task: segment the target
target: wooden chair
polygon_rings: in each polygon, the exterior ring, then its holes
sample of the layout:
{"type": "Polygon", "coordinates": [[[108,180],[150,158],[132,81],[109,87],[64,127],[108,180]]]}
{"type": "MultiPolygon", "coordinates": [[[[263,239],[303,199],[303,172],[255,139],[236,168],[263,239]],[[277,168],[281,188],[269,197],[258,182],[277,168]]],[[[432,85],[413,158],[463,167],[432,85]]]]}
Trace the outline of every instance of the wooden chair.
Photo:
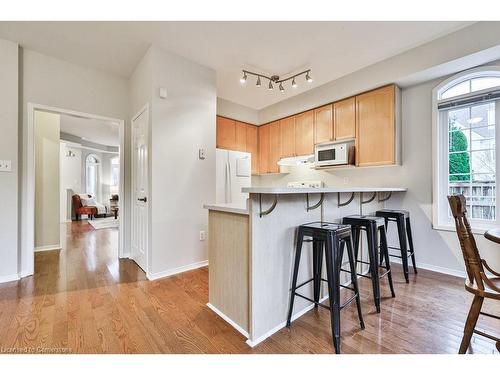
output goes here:
{"type": "Polygon", "coordinates": [[[498,346],[499,338],[493,336],[475,329],[476,323],[480,314],[486,316],[493,318],[500,319],[500,317],[480,311],[485,298],[500,300],[500,274],[491,269],[485,260],[480,257],[470,225],[466,217],[466,201],[464,195],[456,195],[454,196],[448,196],[448,199],[452,214],[455,220],[456,230],[459,240],[466,268],[467,276],[465,284],[465,289],[474,295],[474,298],[467,319],[464,330],[464,335],[460,346],[459,353],[462,354],[466,353],[473,333],[483,336],[496,341],[498,346]],[[485,272],[485,269],[496,277],[488,277],[485,272]]]}

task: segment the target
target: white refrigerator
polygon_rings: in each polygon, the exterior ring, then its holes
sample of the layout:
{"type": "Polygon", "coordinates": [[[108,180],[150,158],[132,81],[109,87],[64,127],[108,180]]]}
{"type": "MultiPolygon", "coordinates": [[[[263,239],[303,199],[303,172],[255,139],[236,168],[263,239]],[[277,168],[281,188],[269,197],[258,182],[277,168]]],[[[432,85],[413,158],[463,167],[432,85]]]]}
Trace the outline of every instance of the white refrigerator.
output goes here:
{"type": "Polygon", "coordinates": [[[251,186],[251,153],[226,150],[222,149],[216,149],[216,203],[236,204],[237,205],[245,206],[249,194],[240,192],[242,188],[251,186]]]}

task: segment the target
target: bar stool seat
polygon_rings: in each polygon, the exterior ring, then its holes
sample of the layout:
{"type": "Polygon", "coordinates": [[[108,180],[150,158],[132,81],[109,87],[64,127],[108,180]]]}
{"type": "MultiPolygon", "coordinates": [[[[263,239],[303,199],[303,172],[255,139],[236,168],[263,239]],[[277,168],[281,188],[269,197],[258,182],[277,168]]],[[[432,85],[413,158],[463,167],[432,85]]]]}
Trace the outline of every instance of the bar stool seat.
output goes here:
{"type": "MultiPolygon", "coordinates": [[[[343,224],[347,224],[351,225],[354,238],[354,251],[356,262],[369,265],[369,272],[370,276],[361,273],[357,273],[358,276],[370,278],[372,282],[375,306],[378,313],[380,312],[380,302],[381,298],[380,287],[380,278],[387,276],[389,283],[392,298],[396,297],[395,296],[389,259],[385,226],[385,221],[383,218],[369,215],[349,215],[342,219],[343,224]],[[369,260],[368,262],[358,259],[360,236],[361,230],[365,231],[367,239],[369,260]],[[381,259],[385,259],[385,267],[379,266],[387,271],[379,275],[378,250],[379,246],[380,247],[381,259]],[[378,244],[380,237],[380,246],[378,244]]],[[[342,271],[349,272],[347,269],[342,271]]]]}
{"type": "Polygon", "coordinates": [[[333,343],[336,353],[340,353],[340,310],[355,300],[361,328],[365,328],[361,310],[360,297],[355,270],[355,259],[352,245],[351,226],[325,222],[313,222],[298,226],[297,239],[289,308],[287,322],[287,327],[290,327],[295,295],[314,303],[315,307],[321,306],[330,310],[332,337],[333,343]],[[313,242],[313,277],[297,285],[297,281],[303,242],[313,242]],[[340,285],[340,276],[344,247],[346,247],[351,271],[351,279],[352,287],[340,285]],[[329,305],[319,304],[321,281],[327,282],[329,295],[329,305]],[[314,286],[313,300],[299,293],[296,290],[311,282],[314,286]],[[340,298],[340,287],[352,290],[354,295],[342,304],[340,298]],[[327,279],[321,277],[323,253],[325,251],[327,279]],[[303,239],[307,236],[311,239],[303,239]]]}
{"type": "Polygon", "coordinates": [[[392,250],[400,250],[400,255],[393,254],[389,254],[389,256],[394,257],[401,258],[403,267],[403,270],[406,282],[409,283],[409,275],[408,258],[411,256],[414,273],[417,274],[411,226],[409,211],[405,210],[384,209],[376,211],[375,215],[384,219],[386,230],[388,230],[388,225],[390,221],[395,222],[398,230],[399,248],[397,247],[389,246],[388,248],[392,250]]]}

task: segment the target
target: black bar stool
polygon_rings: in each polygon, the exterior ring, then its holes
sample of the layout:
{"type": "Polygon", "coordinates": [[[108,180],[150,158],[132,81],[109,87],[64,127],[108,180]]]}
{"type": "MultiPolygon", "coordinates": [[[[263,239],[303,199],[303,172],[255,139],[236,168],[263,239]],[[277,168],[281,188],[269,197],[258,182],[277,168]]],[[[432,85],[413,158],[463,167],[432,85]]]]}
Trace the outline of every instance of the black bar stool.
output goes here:
{"type": "Polygon", "coordinates": [[[391,256],[403,259],[402,260],[403,268],[406,283],[409,283],[409,276],[408,257],[411,257],[414,271],[415,274],[417,274],[411,228],[409,211],[403,210],[397,210],[385,209],[376,211],[376,216],[384,218],[387,231],[389,222],[392,221],[397,224],[399,243],[400,247],[389,247],[389,249],[400,250],[401,255],[388,254],[391,256]],[[408,239],[409,249],[407,245],[407,238],[408,239]]]}
{"type": "MultiPolygon", "coordinates": [[[[385,224],[384,220],[375,216],[357,215],[351,215],[343,218],[343,224],[347,224],[351,225],[354,238],[354,250],[356,262],[369,265],[370,276],[362,274],[357,274],[360,276],[370,278],[372,283],[374,298],[377,313],[380,313],[380,283],[379,279],[387,275],[392,296],[394,299],[395,295],[392,279],[387,242],[385,224]],[[361,230],[366,231],[369,258],[369,262],[358,260],[360,234],[361,230]],[[380,236],[380,248],[381,254],[385,260],[385,268],[385,272],[379,275],[378,250],[378,233],[380,236]]],[[[349,272],[347,270],[342,271],[349,272]]]]}
{"type": "Polygon", "coordinates": [[[295,295],[314,303],[316,308],[320,306],[330,310],[333,343],[336,353],[340,353],[340,310],[349,304],[355,299],[361,328],[365,328],[360,305],[360,298],[355,270],[355,260],[352,246],[350,226],[324,222],[314,222],[299,226],[298,228],[295,259],[289,309],[286,327],[290,327],[295,295]],[[297,281],[303,242],[313,242],[313,277],[297,286],[297,281]],[[347,244],[347,251],[351,273],[351,279],[352,287],[340,285],[340,272],[345,244],[347,244]],[[319,303],[321,281],[327,282],[329,294],[329,306],[319,303]],[[314,300],[296,292],[295,290],[311,282],[314,286],[314,300]],[[341,305],[340,301],[340,287],[352,290],[355,294],[341,305]],[[327,280],[321,278],[323,250],[325,249],[327,280]],[[312,238],[304,240],[304,237],[312,238]]]}

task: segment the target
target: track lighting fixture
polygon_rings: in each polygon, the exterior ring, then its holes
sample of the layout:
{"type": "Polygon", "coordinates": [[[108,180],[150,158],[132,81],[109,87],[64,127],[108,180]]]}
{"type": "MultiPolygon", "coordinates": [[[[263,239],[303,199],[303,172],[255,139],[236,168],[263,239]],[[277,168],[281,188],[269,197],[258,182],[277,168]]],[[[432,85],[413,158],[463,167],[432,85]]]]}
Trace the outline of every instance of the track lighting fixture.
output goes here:
{"type": "Polygon", "coordinates": [[[246,72],[243,72],[243,75],[241,79],[240,80],[240,81],[242,84],[246,82],[247,78],[247,76],[246,72]]]}
{"type": "Polygon", "coordinates": [[[311,70],[309,69],[299,73],[286,78],[281,78],[277,75],[267,76],[262,74],[251,72],[252,71],[243,70],[243,75],[240,79],[240,81],[243,85],[247,80],[249,74],[257,77],[256,86],[261,88],[261,78],[267,79],[269,82],[268,89],[273,90],[274,88],[273,83],[278,85],[280,92],[284,93],[285,89],[283,84],[291,80],[291,87],[295,88],[298,87],[297,83],[295,78],[304,75],[307,82],[311,83],[313,80],[310,74],[311,70]]]}

